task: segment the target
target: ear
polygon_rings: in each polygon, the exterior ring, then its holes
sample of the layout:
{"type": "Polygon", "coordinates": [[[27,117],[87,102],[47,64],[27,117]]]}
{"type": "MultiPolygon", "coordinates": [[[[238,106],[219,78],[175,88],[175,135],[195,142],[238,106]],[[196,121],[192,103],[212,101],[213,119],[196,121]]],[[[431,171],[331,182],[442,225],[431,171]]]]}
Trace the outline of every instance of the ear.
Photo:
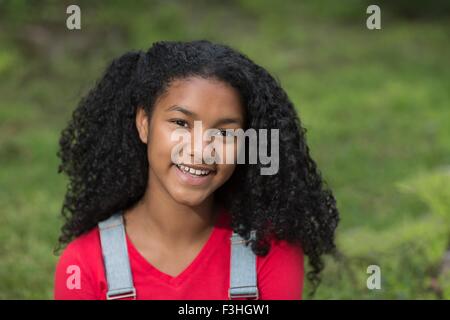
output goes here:
{"type": "Polygon", "coordinates": [[[147,144],[148,134],[148,117],[143,107],[139,107],[137,108],[136,117],[136,127],[138,131],[139,135],[140,138],[143,143],[147,144]]]}

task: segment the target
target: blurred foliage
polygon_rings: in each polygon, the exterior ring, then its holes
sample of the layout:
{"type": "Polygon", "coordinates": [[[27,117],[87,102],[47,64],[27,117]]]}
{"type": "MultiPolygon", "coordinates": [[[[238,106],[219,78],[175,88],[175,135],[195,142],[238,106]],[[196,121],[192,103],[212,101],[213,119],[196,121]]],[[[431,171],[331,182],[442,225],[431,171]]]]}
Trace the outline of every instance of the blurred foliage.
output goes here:
{"type": "Polygon", "coordinates": [[[423,173],[410,181],[400,184],[399,187],[406,192],[412,193],[427,204],[430,208],[432,212],[440,217],[443,225],[447,227],[449,236],[450,236],[450,168],[446,168],[430,173],[423,173]]]}
{"type": "Polygon", "coordinates": [[[450,212],[450,182],[448,169],[442,169],[434,172],[422,173],[411,179],[397,184],[400,190],[416,196],[425,202],[431,211],[427,214],[415,220],[405,220],[397,225],[388,227],[381,231],[375,231],[368,227],[354,228],[338,235],[338,243],[340,253],[337,260],[327,260],[328,267],[324,276],[325,280],[316,298],[331,299],[341,298],[378,299],[409,299],[419,297],[423,299],[450,299],[450,224],[449,220],[450,212]],[[364,270],[370,265],[380,265],[382,285],[380,290],[368,290],[365,284],[368,275],[364,270]]]}
{"type": "Polygon", "coordinates": [[[82,95],[86,93],[112,58],[128,50],[147,49],[156,40],[188,40],[205,38],[235,47],[266,68],[280,81],[294,103],[306,128],[311,152],[327,182],[334,191],[342,217],[337,239],[341,255],[336,261],[328,257],[322,283],[314,298],[339,299],[345,298],[384,299],[449,298],[449,290],[445,259],[448,248],[449,180],[444,167],[450,165],[449,86],[450,81],[448,1],[378,1],[382,11],[382,31],[368,31],[365,25],[367,1],[350,0],[345,3],[331,0],[301,1],[236,0],[232,1],[52,1],[0,0],[0,222],[0,298],[52,298],[55,257],[52,253],[62,221],[59,215],[67,180],[57,174],[57,151],[59,134],[82,95]],[[82,31],[69,31],[65,28],[66,6],[79,3],[82,13],[82,31]],[[371,264],[379,265],[382,273],[382,290],[367,290],[367,266],[371,264]]]}

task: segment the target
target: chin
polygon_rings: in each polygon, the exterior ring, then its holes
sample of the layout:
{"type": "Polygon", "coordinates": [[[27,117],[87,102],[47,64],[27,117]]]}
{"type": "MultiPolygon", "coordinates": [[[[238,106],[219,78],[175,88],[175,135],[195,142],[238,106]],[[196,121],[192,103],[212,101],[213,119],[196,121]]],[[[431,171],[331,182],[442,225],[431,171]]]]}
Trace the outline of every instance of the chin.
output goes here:
{"type": "Polygon", "coordinates": [[[190,191],[192,192],[177,192],[171,193],[172,198],[178,203],[188,206],[193,207],[197,206],[204,202],[208,195],[204,194],[204,192],[194,192],[190,191]]]}

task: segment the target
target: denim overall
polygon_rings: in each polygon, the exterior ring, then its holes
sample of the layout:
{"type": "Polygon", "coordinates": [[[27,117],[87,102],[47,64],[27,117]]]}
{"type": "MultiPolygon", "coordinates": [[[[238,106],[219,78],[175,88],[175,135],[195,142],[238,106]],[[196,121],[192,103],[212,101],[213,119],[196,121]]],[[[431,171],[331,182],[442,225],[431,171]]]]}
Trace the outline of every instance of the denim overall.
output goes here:
{"type": "MultiPolygon", "coordinates": [[[[134,287],[129,260],[122,211],[119,211],[107,219],[98,223],[99,228],[103,259],[108,287],[107,296],[107,300],[126,298],[136,298],[136,290],[134,287]]],[[[238,298],[249,298],[258,299],[258,294],[256,270],[256,257],[246,241],[237,233],[233,232],[231,238],[230,285],[228,296],[230,300],[238,298]]],[[[255,231],[251,230],[251,239],[255,239],[255,231]]]]}

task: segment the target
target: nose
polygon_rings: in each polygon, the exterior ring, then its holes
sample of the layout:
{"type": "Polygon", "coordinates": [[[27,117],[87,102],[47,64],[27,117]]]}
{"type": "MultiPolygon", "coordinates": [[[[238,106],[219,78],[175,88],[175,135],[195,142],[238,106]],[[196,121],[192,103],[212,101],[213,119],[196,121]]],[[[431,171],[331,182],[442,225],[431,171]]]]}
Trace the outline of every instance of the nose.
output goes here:
{"type": "Polygon", "coordinates": [[[191,140],[191,146],[190,151],[191,160],[195,164],[199,164],[210,163],[214,158],[215,153],[215,149],[209,150],[209,152],[205,152],[207,147],[211,148],[213,146],[212,142],[207,140],[208,139],[203,139],[205,131],[201,130],[194,131],[193,136],[191,140]]]}

